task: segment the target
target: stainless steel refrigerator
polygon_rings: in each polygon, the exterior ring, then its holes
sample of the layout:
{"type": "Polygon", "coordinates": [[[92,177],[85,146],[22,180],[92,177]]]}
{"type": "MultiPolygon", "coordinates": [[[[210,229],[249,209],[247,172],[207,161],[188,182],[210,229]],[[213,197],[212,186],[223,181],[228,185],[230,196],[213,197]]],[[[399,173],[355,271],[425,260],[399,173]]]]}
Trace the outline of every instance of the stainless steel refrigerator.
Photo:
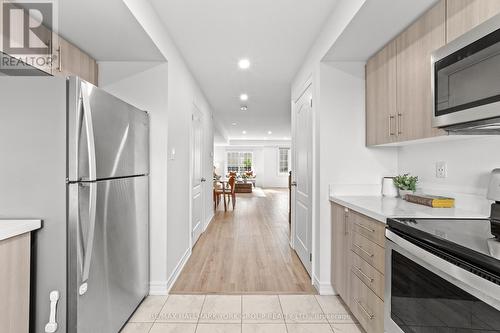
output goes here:
{"type": "Polygon", "coordinates": [[[34,234],[32,248],[31,331],[38,333],[49,332],[114,333],[119,331],[148,292],[149,286],[148,176],[149,170],[149,123],[148,114],[92,85],[77,78],[33,77],[0,77],[0,217],[19,218],[31,217],[43,219],[43,227],[34,234]]]}

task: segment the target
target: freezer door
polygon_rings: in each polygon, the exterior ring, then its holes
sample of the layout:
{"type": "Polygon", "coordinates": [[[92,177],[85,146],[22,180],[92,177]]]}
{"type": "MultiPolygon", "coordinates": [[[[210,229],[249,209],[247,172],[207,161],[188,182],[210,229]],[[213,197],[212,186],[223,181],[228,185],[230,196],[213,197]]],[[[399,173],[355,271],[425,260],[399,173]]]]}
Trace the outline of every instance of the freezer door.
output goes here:
{"type": "Polygon", "coordinates": [[[86,183],[77,183],[69,184],[69,226],[68,249],[68,332],[88,333],[113,333],[119,331],[148,292],[149,276],[148,194],[148,176],[143,176],[86,183]]]}
{"type": "Polygon", "coordinates": [[[70,181],[89,181],[137,175],[149,174],[149,123],[148,114],[92,85],[75,77],[71,77],[68,82],[68,177],[70,181]]]}

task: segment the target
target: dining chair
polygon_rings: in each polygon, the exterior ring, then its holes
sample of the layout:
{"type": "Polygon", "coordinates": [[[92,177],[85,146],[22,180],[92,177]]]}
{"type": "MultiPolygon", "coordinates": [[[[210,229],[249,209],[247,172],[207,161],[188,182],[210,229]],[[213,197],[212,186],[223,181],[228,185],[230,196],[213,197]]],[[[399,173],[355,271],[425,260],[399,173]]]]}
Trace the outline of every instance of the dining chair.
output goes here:
{"type": "Polygon", "coordinates": [[[223,188],[214,188],[214,192],[216,204],[216,208],[219,204],[220,200],[220,196],[223,196],[223,198],[225,206],[225,210],[227,210],[226,201],[226,196],[228,199],[228,205],[231,201],[232,203],[233,209],[234,211],[236,201],[235,188],[236,182],[236,178],[235,176],[231,176],[227,182],[227,184],[223,184],[223,188]]]}

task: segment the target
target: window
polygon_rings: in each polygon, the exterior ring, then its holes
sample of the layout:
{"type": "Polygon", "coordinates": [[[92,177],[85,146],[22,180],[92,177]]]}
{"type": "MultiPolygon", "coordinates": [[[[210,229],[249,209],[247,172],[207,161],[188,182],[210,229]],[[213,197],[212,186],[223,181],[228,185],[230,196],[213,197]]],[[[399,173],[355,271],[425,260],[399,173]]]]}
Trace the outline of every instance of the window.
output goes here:
{"type": "Polygon", "coordinates": [[[253,154],[250,152],[227,152],[227,173],[232,172],[242,173],[247,171],[251,171],[253,166],[253,154]]]}
{"type": "Polygon", "coordinates": [[[279,148],[279,168],[278,172],[281,174],[288,174],[290,170],[290,148],[279,148]]]}

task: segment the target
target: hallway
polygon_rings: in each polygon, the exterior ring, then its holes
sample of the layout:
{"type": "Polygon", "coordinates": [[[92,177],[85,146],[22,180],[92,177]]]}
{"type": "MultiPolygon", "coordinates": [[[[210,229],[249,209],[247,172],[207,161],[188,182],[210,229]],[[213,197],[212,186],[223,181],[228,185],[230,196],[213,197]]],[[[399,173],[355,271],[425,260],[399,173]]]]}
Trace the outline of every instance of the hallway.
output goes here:
{"type": "Polygon", "coordinates": [[[234,213],[231,208],[224,213],[222,201],[212,222],[200,238],[194,248],[191,256],[172,289],[170,294],[267,294],[310,294],[315,293],[309,276],[295,253],[289,245],[288,202],[288,189],[265,189],[251,194],[238,194],[234,213]]]}

